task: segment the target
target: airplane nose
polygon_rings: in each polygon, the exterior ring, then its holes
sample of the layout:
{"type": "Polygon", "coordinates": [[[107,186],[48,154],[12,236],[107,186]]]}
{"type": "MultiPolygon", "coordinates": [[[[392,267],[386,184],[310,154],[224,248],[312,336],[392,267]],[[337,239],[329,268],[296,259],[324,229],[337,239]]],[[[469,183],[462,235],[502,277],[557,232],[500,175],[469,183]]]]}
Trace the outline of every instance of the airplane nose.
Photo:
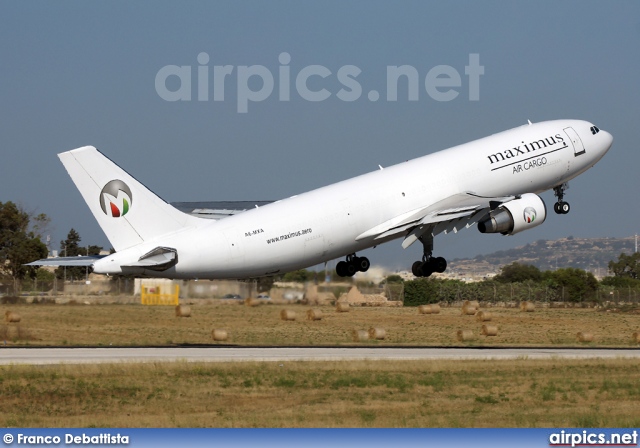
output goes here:
{"type": "Polygon", "coordinates": [[[606,131],[600,130],[601,139],[603,140],[602,153],[603,154],[607,152],[611,148],[613,141],[613,136],[609,133],[606,131]]]}

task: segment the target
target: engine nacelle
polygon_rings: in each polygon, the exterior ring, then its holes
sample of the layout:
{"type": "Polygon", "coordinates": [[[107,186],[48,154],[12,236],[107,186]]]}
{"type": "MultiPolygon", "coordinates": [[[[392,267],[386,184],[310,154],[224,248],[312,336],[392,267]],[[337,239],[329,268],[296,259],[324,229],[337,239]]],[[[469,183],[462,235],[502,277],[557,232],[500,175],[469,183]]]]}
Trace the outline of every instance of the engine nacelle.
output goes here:
{"type": "Polygon", "coordinates": [[[502,204],[478,222],[478,228],[481,233],[500,233],[504,235],[512,235],[535,227],[543,223],[546,218],[546,207],[544,202],[538,195],[531,193],[527,193],[522,195],[519,199],[515,199],[502,204]]]}

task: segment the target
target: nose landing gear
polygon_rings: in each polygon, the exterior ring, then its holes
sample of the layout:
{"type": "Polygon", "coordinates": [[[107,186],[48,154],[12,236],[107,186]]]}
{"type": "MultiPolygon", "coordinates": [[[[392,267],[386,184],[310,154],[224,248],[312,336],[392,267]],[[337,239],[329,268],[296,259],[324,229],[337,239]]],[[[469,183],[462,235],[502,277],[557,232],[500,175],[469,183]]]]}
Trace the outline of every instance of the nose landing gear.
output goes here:
{"type": "Polygon", "coordinates": [[[347,256],[345,261],[341,261],[337,263],[336,268],[336,273],[341,277],[351,277],[357,272],[365,272],[369,269],[370,265],[368,258],[364,257],[357,257],[355,253],[347,256]]]}
{"type": "Polygon", "coordinates": [[[554,210],[556,214],[565,214],[569,213],[570,209],[569,203],[564,201],[564,192],[569,188],[568,183],[564,183],[560,185],[553,188],[554,194],[559,200],[554,204],[554,210]]]}

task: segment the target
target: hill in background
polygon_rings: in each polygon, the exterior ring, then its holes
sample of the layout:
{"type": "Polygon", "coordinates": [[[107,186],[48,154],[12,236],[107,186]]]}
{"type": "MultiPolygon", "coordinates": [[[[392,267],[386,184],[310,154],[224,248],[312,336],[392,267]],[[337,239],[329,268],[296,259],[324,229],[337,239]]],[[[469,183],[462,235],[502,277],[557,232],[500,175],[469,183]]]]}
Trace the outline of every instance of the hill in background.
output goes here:
{"type": "Polygon", "coordinates": [[[454,272],[459,277],[472,277],[476,278],[498,273],[502,266],[515,262],[534,265],[543,271],[569,267],[579,268],[593,273],[596,277],[600,278],[608,275],[608,263],[612,260],[617,260],[621,253],[633,254],[635,250],[635,237],[619,238],[577,238],[569,237],[556,240],[541,240],[522,246],[485,255],[479,255],[471,259],[455,259],[450,262],[448,271],[454,272]]]}

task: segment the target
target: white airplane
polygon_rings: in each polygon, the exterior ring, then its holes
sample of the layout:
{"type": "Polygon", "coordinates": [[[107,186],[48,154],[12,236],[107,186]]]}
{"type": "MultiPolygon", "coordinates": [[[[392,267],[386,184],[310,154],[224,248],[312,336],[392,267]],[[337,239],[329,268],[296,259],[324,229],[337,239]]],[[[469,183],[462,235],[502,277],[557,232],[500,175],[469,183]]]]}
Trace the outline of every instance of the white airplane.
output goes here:
{"type": "Polygon", "coordinates": [[[411,266],[413,274],[422,278],[446,269],[446,259],[432,255],[434,236],[476,225],[480,232],[510,235],[541,225],[546,219],[546,205],[537,194],[553,188],[557,199],[553,209],[559,214],[568,213],[570,206],[564,199],[567,182],[594,166],[612,146],[613,136],[584,120],[555,120],[526,125],[353,178],[286,199],[261,205],[239,213],[227,210],[211,219],[182,212],[164,201],[93,147],[85,146],[58,155],[116,252],[102,257],[66,257],[35,261],[31,265],[90,265],[95,273],[183,279],[243,279],[274,275],[315,265],[343,257],[336,267],[339,276],[351,276],[370,267],[369,259],[355,255],[360,251],[401,237],[404,249],[419,240],[423,247],[422,257],[411,266]]]}

